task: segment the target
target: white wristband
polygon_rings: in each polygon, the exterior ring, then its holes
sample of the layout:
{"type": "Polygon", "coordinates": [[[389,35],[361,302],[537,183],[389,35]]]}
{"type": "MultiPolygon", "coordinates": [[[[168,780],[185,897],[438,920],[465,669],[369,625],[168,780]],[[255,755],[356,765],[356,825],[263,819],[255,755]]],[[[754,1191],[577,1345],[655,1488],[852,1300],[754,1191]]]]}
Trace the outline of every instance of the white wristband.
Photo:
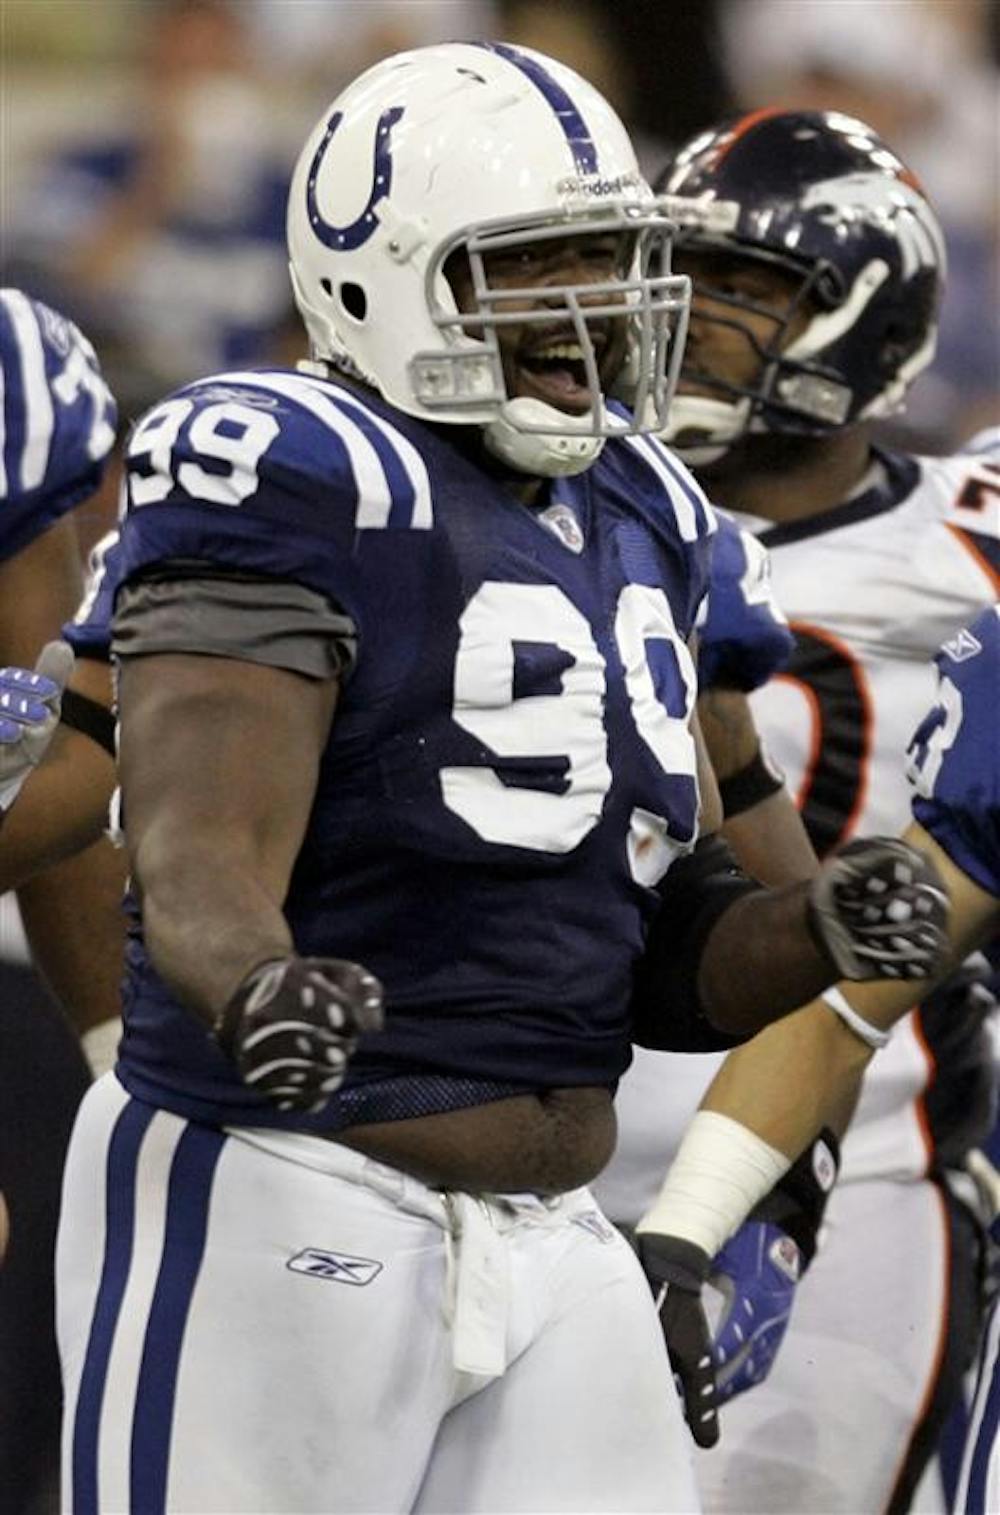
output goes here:
{"type": "Polygon", "coordinates": [[[667,1234],[692,1242],[713,1257],[761,1198],[765,1196],[791,1166],[790,1158],[764,1141],[745,1125],[717,1112],[698,1110],[688,1128],[657,1199],[636,1226],[636,1233],[650,1232],[667,1234]]]}
{"type": "Polygon", "coordinates": [[[891,1032],[877,1027],[863,1017],[853,1008],[840,990],[832,986],[819,996],[822,1000],[848,1027],[851,1031],[872,1049],[879,1050],[887,1045],[891,1036],[891,1032]]]}

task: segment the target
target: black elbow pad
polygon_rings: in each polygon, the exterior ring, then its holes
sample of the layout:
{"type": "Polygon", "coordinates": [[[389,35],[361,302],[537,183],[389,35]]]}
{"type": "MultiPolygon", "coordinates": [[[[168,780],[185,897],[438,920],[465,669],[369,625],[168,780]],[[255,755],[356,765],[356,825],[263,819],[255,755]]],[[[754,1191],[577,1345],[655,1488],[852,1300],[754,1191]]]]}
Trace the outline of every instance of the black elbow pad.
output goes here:
{"type": "Polygon", "coordinates": [[[632,1041],[641,1046],[660,1051],[707,1052],[727,1050],[747,1040],[749,1036],[733,1035],[717,1030],[704,1016],[698,993],[698,970],[706,941],[718,919],[739,899],[764,887],[741,870],[729,846],[720,838],[711,835],[699,841],[691,853],[674,863],[658,887],[660,902],[648,934],[645,950],[635,969],[632,1000],[632,1041]]]}

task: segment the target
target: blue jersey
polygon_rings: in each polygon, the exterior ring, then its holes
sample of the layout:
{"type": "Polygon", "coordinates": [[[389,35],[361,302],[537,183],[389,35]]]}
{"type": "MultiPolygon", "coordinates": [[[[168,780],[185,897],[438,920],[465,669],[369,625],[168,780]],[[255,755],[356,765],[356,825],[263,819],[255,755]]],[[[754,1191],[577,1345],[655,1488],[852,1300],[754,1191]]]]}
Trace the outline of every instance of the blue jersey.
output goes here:
{"type": "Polygon", "coordinates": [[[653,885],[696,837],[698,797],[688,720],[696,691],[688,642],[707,583],[715,516],[684,467],[650,438],[615,439],[583,477],[553,481],[540,505],[529,509],[455,446],[455,433],[433,429],[343,385],[287,371],[224,375],[183,389],[144,418],[130,439],[128,499],[117,571],[125,581],[173,559],[295,582],[334,601],[355,624],[358,656],[342,690],[285,908],[298,952],[362,961],[386,986],[388,1029],[363,1041],[339,1093],[321,1117],[284,1116],[246,1088],[194,1016],[177,1003],[148,961],[137,916],[128,951],[122,1074],[131,1091],[195,1118],[330,1129],[373,1115],[365,1093],[419,1076],[433,1086],[426,1108],[438,1108],[449,1080],[495,1091],[614,1082],[628,1061],[630,980],[656,900],[653,885]]]}
{"type": "Polygon", "coordinates": [[[699,631],[698,684],[703,688],[719,686],[749,691],[760,687],[790,659],[795,643],[786,619],[772,592],[769,555],[763,544],[720,511],[718,531],[714,540],[709,593],[699,631]]]}
{"type": "Polygon", "coordinates": [[[913,814],[962,872],[986,891],[1000,897],[1000,617],[1000,606],[985,610],[972,624],[945,643],[936,657],[939,681],[937,703],[920,724],[908,749],[908,775],[914,787],[913,814]]]}
{"type": "Polygon", "coordinates": [[[101,374],[93,348],[76,326],[52,309],[15,289],[0,289],[0,562],[16,554],[95,489],[115,438],[116,412],[114,400],[101,374]]]}

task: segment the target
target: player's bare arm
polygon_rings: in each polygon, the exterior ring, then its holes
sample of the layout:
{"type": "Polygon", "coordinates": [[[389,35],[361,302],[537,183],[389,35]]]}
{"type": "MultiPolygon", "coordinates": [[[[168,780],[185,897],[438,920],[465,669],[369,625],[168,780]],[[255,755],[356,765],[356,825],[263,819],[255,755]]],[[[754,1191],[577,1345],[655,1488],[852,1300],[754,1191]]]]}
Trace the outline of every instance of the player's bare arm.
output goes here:
{"type": "MultiPolygon", "coordinates": [[[[108,810],[115,783],[115,760],[109,746],[112,739],[112,694],[110,664],[98,659],[78,656],[67,688],[89,703],[98,722],[102,711],[107,717],[99,738],[62,720],[42,760],[26,782],[18,803],[5,823],[0,854],[0,891],[20,887],[34,875],[100,841],[108,823],[108,810]]],[[[118,870],[120,894],[122,870],[118,870]]]]}
{"type": "MultiPolygon", "coordinates": [[[[819,865],[798,811],[784,784],[745,809],[726,815],[719,829],[749,874],[770,886],[778,886],[813,876],[819,865]]],[[[716,686],[699,693],[698,718],[716,777],[724,792],[729,781],[749,771],[761,758],[759,737],[745,692],[716,686]]]]}
{"type": "Polygon", "coordinates": [[[131,863],[142,896],[150,951],[157,970],[195,1012],[213,1023],[245,975],[262,962],[289,954],[293,943],[281,908],[311,806],[319,762],[336,703],[336,684],[267,667],[207,656],[163,655],[123,660],[119,689],[122,718],[121,775],[131,863]]]}

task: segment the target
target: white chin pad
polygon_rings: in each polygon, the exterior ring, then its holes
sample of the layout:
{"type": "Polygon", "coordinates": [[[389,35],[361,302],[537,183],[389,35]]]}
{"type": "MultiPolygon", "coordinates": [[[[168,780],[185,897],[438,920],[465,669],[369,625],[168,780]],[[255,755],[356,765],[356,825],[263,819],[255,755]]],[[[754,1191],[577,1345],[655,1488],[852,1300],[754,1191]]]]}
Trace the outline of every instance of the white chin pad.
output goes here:
{"type": "MultiPolygon", "coordinates": [[[[606,439],[604,435],[595,435],[592,413],[570,415],[534,398],[519,397],[505,403],[496,419],[483,428],[486,448],[502,462],[520,472],[534,476],[555,477],[579,474],[591,466],[600,454],[606,439]]],[[[616,429],[616,419],[604,411],[601,427],[616,429]]],[[[627,430],[627,423],[621,421],[621,430],[627,430]]]]}
{"type": "Polygon", "coordinates": [[[705,452],[716,458],[745,433],[751,404],[748,399],[733,403],[700,396],[675,395],[671,402],[666,426],[660,438],[686,457],[705,452]]]}

